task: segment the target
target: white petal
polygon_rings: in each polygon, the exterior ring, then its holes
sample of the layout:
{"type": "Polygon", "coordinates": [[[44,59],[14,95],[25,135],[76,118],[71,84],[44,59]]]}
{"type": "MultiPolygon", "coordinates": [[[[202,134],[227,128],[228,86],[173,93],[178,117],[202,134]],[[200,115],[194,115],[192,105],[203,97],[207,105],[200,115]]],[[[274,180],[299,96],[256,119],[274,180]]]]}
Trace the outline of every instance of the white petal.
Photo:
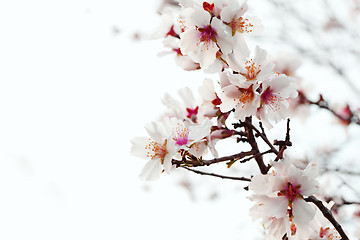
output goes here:
{"type": "Polygon", "coordinates": [[[152,159],[147,162],[143,168],[139,176],[142,180],[149,181],[157,180],[159,178],[162,171],[162,167],[161,164],[160,159],[152,159]]]}
{"type": "Polygon", "coordinates": [[[267,59],[267,51],[263,49],[258,46],[256,46],[255,51],[253,62],[257,64],[255,65],[264,65],[264,61],[265,63],[267,59]]]}
{"type": "Polygon", "coordinates": [[[199,27],[203,27],[209,25],[210,25],[210,21],[211,17],[209,13],[209,12],[206,11],[202,9],[195,9],[191,16],[191,22],[195,25],[199,27]]]}
{"type": "Polygon", "coordinates": [[[192,52],[193,52],[197,49],[199,40],[200,38],[200,34],[197,30],[193,29],[187,29],[187,30],[180,34],[180,46],[181,52],[187,55],[192,52]]]}
{"type": "Polygon", "coordinates": [[[297,199],[296,202],[293,203],[293,210],[292,212],[294,216],[294,221],[296,225],[304,225],[312,220],[315,215],[315,211],[305,200],[301,199],[297,199]]]}
{"type": "Polygon", "coordinates": [[[225,87],[224,86],[223,91],[224,91],[221,96],[222,103],[220,105],[220,109],[222,112],[226,112],[230,111],[237,105],[238,101],[236,101],[237,98],[239,97],[240,93],[236,86],[232,85],[229,85],[225,87]],[[235,98],[235,101],[234,100],[235,98]]]}
{"type": "Polygon", "coordinates": [[[164,127],[161,122],[151,122],[147,124],[146,124],[145,128],[152,139],[156,142],[160,144],[162,144],[166,137],[167,138],[169,134],[170,136],[170,132],[166,132],[164,127]]]}
{"type": "Polygon", "coordinates": [[[255,176],[251,179],[251,181],[249,185],[249,189],[253,191],[257,194],[264,194],[268,193],[270,189],[268,183],[269,185],[269,175],[264,175],[260,174],[255,176]]]}
{"type": "Polygon", "coordinates": [[[184,102],[186,107],[189,108],[194,108],[196,104],[194,103],[196,102],[191,90],[189,87],[185,87],[185,88],[179,90],[178,93],[184,102]]]}
{"type": "Polygon", "coordinates": [[[211,101],[215,99],[216,97],[213,82],[211,79],[204,79],[203,84],[199,87],[198,91],[202,98],[206,101],[211,101]]]}
{"type": "Polygon", "coordinates": [[[217,53],[219,49],[216,44],[216,43],[211,41],[209,42],[201,42],[198,44],[198,48],[196,52],[196,55],[191,55],[192,58],[200,64],[201,68],[206,69],[212,64],[213,64],[216,59],[216,53],[217,53]]]}
{"type": "Polygon", "coordinates": [[[210,133],[210,129],[212,125],[211,121],[209,119],[205,119],[204,123],[201,125],[196,125],[190,126],[189,139],[190,140],[195,141],[195,142],[200,140],[209,135],[210,133]]]}
{"type": "Polygon", "coordinates": [[[131,140],[132,145],[131,150],[131,154],[141,158],[147,158],[147,153],[148,151],[144,148],[152,141],[148,138],[144,137],[136,137],[131,140]]]}

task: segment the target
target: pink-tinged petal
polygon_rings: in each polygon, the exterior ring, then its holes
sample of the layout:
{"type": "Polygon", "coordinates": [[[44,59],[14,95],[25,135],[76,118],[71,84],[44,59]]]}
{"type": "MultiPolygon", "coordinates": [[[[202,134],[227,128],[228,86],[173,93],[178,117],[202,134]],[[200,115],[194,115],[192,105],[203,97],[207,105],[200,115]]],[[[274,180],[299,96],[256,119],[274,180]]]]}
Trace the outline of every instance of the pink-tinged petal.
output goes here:
{"type": "Polygon", "coordinates": [[[159,178],[162,171],[162,168],[160,159],[152,159],[147,162],[143,168],[139,176],[142,180],[149,181],[153,181],[158,179],[159,178]]]}
{"type": "Polygon", "coordinates": [[[216,59],[216,53],[217,53],[219,49],[216,44],[217,43],[210,41],[212,42],[201,42],[198,44],[197,55],[198,56],[191,55],[195,61],[199,63],[201,67],[201,68],[205,69],[212,64],[213,64],[216,59]]]}
{"type": "Polygon", "coordinates": [[[196,125],[190,126],[189,139],[195,142],[196,142],[202,139],[210,134],[210,129],[212,125],[211,121],[209,119],[205,119],[204,123],[200,125],[196,125]]]}
{"type": "Polygon", "coordinates": [[[211,16],[210,16],[209,12],[206,11],[202,9],[195,9],[191,16],[191,22],[198,27],[203,27],[209,25],[210,23],[211,16]]]}
{"type": "Polygon", "coordinates": [[[256,202],[256,206],[258,211],[261,216],[265,216],[272,217],[281,218],[287,215],[288,202],[286,198],[282,197],[277,197],[273,198],[263,195],[259,195],[254,198],[250,198],[256,202]]]}
{"type": "Polygon", "coordinates": [[[288,227],[288,219],[286,218],[282,218],[268,217],[264,219],[264,227],[269,231],[268,233],[270,237],[271,235],[273,239],[282,239],[282,238],[286,232],[286,228],[288,227]]]}
{"type": "Polygon", "coordinates": [[[257,194],[265,194],[269,193],[269,189],[271,192],[271,190],[269,187],[269,175],[262,175],[261,174],[254,176],[251,180],[251,181],[249,185],[249,189],[253,191],[257,194]]]}
{"type": "Polygon", "coordinates": [[[293,222],[294,221],[296,225],[304,225],[308,223],[314,218],[315,214],[315,210],[306,202],[302,199],[299,199],[293,203],[293,210],[292,212],[294,216],[293,222]]]}
{"type": "Polygon", "coordinates": [[[197,157],[200,157],[206,154],[207,152],[207,148],[208,150],[206,143],[204,142],[198,142],[194,144],[193,144],[189,151],[189,153],[197,157]]]}
{"type": "Polygon", "coordinates": [[[262,70],[258,73],[257,78],[260,81],[265,81],[273,74],[273,70],[275,66],[275,64],[271,63],[269,63],[267,64],[260,69],[262,70]]]}
{"type": "Polygon", "coordinates": [[[232,110],[238,103],[236,100],[240,94],[238,89],[236,86],[232,85],[229,85],[223,88],[223,92],[221,96],[222,103],[220,105],[220,110],[223,112],[227,112],[232,110]]]}
{"type": "Polygon", "coordinates": [[[225,72],[221,72],[219,75],[220,79],[220,87],[223,88],[229,85],[231,85],[231,83],[228,77],[228,76],[227,72],[223,71],[225,72]]]}
{"type": "Polygon", "coordinates": [[[240,74],[236,74],[228,73],[228,78],[232,84],[238,87],[242,88],[246,88],[250,87],[251,83],[247,82],[245,77],[244,76],[240,74]]]}
{"type": "Polygon", "coordinates": [[[151,122],[147,124],[146,124],[145,128],[149,135],[155,142],[160,143],[162,144],[165,138],[167,138],[170,134],[170,132],[165,129],[164,125],[160,122],[151,122]]]}
{"type": "Polygon", "coordinates": [[[234,53],[232,53],[227,55],[226,56],[226,61],[229,66],[230,69],[237,72],[244,72],[244,64],[243,66],[242,61],[238,61],[236,58],[234,53]]]}
{"type": "Polygon", "coordinates": [[[213,74],[221,72],[224,67],[224,63],[222,61],[217,58],[216,58],[214,62],[215,63],[213,63],[206,68],[208,69],[204,69],[204,73],[209,74],[213,74]]]}
{"type": "Polygon", "coordinates": [[[211,79],[204,79],[203,83],[199,88],[198,90],[201,97],[206,101],[212,101],[217,98],[216,97],[213,82],[211,79]]]}
{"type": "Polygon", "coordinates": [[[220,16],[221,20],[227,23],[230,23],[232,21],[236,14],[236,10],[238,10],[237,6],[233,6],[236,4],[232,4],[223,8],[220,14],[220,16]]]}
{"type": "MultiPolygon", "coordinates": [[[[174,166],[172,164],[172,159],[175,154],[175,153],[170,154],[170,153],[165,156],[163,166],[162,164],[164,171],[165,169],[165,172],[169,174],[174,168],[174,166]]],[[[172,151],[173,150],[169,149],[173,147],[167,148],[168,151],[172,151]]]]}
{"type": "Polygon", "coordinates": [[[267,57],[267,51],[263,49],[258,46],[256,46],[255,51],[253,62],[257,64],[255,65],[264,65],[265,61],[266,63],[267,57]]]}
{"type": "Polygon", "coordinates": [[[255,115],[255,114],[257,110],[257,105],[256,105],[253,103],[244,103],[246,104],[242,105],[239,104],[235,110],[234,114],[234,118],[239,119],[237,120],[245,121],[245,118],[250,116],[255,115]]]}
{"type": "Polygon", "coordinates": [[[199,40],[200,38],[200,34],[197,30],[193,29],[187,29],[187,30],[180,34],[180,48],[181,52],[187,55],[192,52],[193,52],[197,49],[199,40]]]}
{"type": "Polygon", "coordinates": [[[132,145],[131,150],[131,154],[141,158],[147,158],[148,152],[146,148],[145,150],[146,145],[147,147],[151,141],[151,139],[144,137],[136,137],[131,140],[132,145]]]}
{"type": "Polygon", "coordinates": [[[237,34],[233,37],[235,38],[235,44],[234,51],[235,57],[237,60],[238,61],[245,61],[250,55],[250,50],[247,45],[243,35],[239,34],[237,34]]]}
{"type": "Polygon", "coordinates": [[[188,87],[186,87],[179,90],[178,93],[182,99],[185,104],[186,107],[189,108],[193,108],[197,107],[195,106],[196,101],[194,97],[190,88],[188,87]]]}
{"type": "Polygon", "coordinates": [[[219,46],[223,54],[227,54],[231,53],[234,46],[234,42],[232,37],[230,37],[230,31],[231,29],[227,26],[220,20],[216,18],[215,17],[212,21],[211,26],[215,29],[218,36],[217,39],[217,43],[219,46]]]}
{"type": "Polygon", "coordinates": [[[316,161],[311,161],[311,163],[310,161],[304,170],[304,173],[307,177],[312,179],[318,177],[319,173],[319,167],[316,161]]]}

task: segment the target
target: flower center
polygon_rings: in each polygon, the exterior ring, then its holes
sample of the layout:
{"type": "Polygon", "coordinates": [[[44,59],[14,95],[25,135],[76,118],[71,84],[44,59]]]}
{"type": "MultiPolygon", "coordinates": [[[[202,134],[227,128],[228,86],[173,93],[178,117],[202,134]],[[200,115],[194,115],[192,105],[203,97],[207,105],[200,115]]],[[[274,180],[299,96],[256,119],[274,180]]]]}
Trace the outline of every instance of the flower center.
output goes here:
{"type": "Polygon", "coordinates": [[[234,36],[235,32],[245,33],[244,32],[248,33],[252,32],[253,24],[252,25],[249,21],[249,19],[240,17],[241,18],[236,19],[234,18],[229,24],[232,30],[232,33],[234,36]]]}
{"type": "Polygon", "coordinates": [[[241,93],[241,95],[237,98],[238,99],[234,98],[234,101],[238,101],[240,105],[241,103],[243,109],[245,105],[250,102],[253,101],[255,95],[253,89],[252,90],[253,85],[250,86],[250,87],[246,89],[247,88],[239,88],[239,90],[241,93]]]}
{"type": "Polygon", "coordinates": [[[246,76],[247,80],[251,80],[255,79],[258,74],[261,70],[261,68],[260,70],[261,65],[256,66],[254,62],[253,62],[251,58],[250,60],[246,61],[245,64],[246,65],[245,68],[247,71],[246,76]]]}
{"type": "Polygon", "coordinates": [[[217,40],[216,41],[217,34],[215,30],[210,26],[212,25],[208,25],[202,28],[198,28],[198,30],[200,33],[200,42],[203,42],[210,43],[211,41],[216,42],[217,40]]]}
{"type": "Polygon", "coordinates": [[[289,202],[289,206],[291,206],[294,201],[299,198],[302,198],[301,191],[300,192],[301,185],[297,185],[295,186],[288,182],[286,187],[278,193],[278,196],[283,196],[287,198],[289,202]]]}
{"type": "Polygon", "coordinates": [[[275,95],[273,91],[274,90],[269,87],[261,94],[260,98],[261,100],[261,106],[264,104],[268,106],[269,108],[275,112],[276,111],[280,109],[280,105],[279,102],[283,100],[282,97],[275,95]]]}
{"type": "Polygon", "coordinates": [[[152,159],[156,157],[162,158],[161,159],[161,161],[163,165],[164,158],[166,154],[167,153],[166,148],[167,141],[165,140],[164,144],[160,144],[150,139],[148,140],[150,140],[149,144],[145,146],[145,148],[147,151],[147,157],[152,159]]]}
{"type": "Polygon", "coordinates": [[[172,25],[168,33],[167,33],[165,37],[170,36],[176,37],[177,35],[175,31],[174,30],[174,25],[172,25]]]}
{"type": "Polygon", "coordinates": [[[188,136],[189,138],[189,129],[185,127],[179,125],[179,126],[175,128],[174,132],[174,136],[173,138],[176,144],[180,146],[186,145],[189,141],[188,136]]]}
{"type": "Polygon", "coordinates": [[[175,49],[171,49],[175,52],[176,52],[177,56],[183,56],[182,52],[181,52],[180,48],[173,48],[175,49]]]}
{"type": "Polygon", "coordinates": [[[190,108],[186,108],[187,114],[187,118],[191,119],[194,123],[196,122],[197,118],[198,111],[199,107],[197,105],[197,107],[193,109],[190,108]]]}

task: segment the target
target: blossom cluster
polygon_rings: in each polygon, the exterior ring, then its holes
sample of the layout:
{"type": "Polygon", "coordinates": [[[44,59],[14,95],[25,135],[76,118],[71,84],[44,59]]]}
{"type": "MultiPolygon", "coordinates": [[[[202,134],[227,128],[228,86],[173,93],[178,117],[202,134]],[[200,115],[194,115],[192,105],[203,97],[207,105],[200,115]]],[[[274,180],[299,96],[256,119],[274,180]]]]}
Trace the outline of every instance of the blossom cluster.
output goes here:
{"type": "Polygon", "coordinates": [[[178,19],[174,19],[175,12],[167,7],[163,13],[159,32],[155,37],[163,37],[165,46],[170,47],[172,52],[176,53],[176,62],[186,70],[202,69],[209,73],[220,73],[220,109],[223,113],[235,110],[234,117],[239,120],[243,120],[249,116],[255,116],[264,122],[266,127],[270,128],[276,123],[288,116],[288,100],[297,96],[295,79],[287,75],[274,71],[275,64],[270,62],[266,51],[258,46],[252,54],[245,40],[246,35],[256,34],[263,30],[259,18],[246,16],[248,7],[246,2],[223,0],[214,0],[213,2],[199,1],[180,1],[181,10],[177,13],[178,19]]]}
{"type": "MultiPolygon", "coordinates": [[[[188,71],[202,70],[206,73],[218,73],[218,80],[214,83],[212,79],[206,78],[198,90],[199,98],[195,98],[190,88],[184,88],[178,91],[181,101],[169,94],[165,95],[162,101],[166,108],[161,117],[145,126],[149,137],[137,137],[132,140],[132,154],[148,160],[140,174],[143,180],[157,180],[163,172],[169,173],[174,170],[174,161],[183,161],[188,157],[200,161],[209,151],[216,159],[218,155],[215,145],[220,140],[242,134],[246,132],[237,132],[229,127],[226,120],[232,117],[238,122],[243,123],[252,117],[257,117],[269,130],[275,124],[289,116],[289,102],[298,96],[296,80],[291,76],[299,64],[282,66],[271,61],[267,51],[258,46],[251,52],[246,41],[247,35],[256,34],[263,30],[259,18],[247,16],[248,7],[246,1],[222,0],[179,0],[178,9],[164,8],[162,15],[162,22],[158,32],[152,37],[164,39],[164,46],[171,49],[161,55],[173,53],[179,66],[188,71]]],[[[276,159],[266,166],[263,162],[261,174],[252,177],[249,188],[254,193],[250,198],[254,203],[249,214],[255,219],[260,219],[267,230],[271,239],[281,239],[285,235],[290,239],[339,239],[338,231],[324,223],[319,211],[304,199],[319,193],[319,184],[316,179],[318,172],[317,164],[312,162],[302,169],[295,166],[292,162],[282,155],[287,143],[282,151],[272,151],[277,154],[276,159]]],[[[253,145],[252,158],[258,158],[255,153],[253,145]]],[[[256,139],[245,139],[249,144],[256,139]]]]}

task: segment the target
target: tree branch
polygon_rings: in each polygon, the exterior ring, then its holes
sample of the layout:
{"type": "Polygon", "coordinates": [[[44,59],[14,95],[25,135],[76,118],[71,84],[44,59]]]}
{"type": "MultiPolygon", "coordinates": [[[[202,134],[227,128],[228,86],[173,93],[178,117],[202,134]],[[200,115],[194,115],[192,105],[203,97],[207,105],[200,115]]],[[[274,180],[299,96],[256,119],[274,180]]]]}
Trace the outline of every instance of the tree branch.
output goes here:
{"type": "Polygon", "coordinates": [[[215,163],[218,163],[226,161],[235,161],[245,157],[253,154],[253,151],[249,151],[247,152],[241,152],[233,155],[217,158],[216,158],[209,160],[204,160],[196,158],[194,159],[196,160],[189,161],[185,159],[181,160],[172,159],[172,164],[175,165],[177,166],[175,167],[180,167],[182,164],[187,165],[193,167],[204,166],[208,166],[215,163]]]}
{"type": "Polygon", "coordinates": [[[324,216],[324,217],[328,219],[338,232],[342,238],[342,240],[349,240],[349,239],[339,223],[335,220],[331,211],[323,205],[322,201],[313,196],[310,196],[304,199],[307,202],[311,202],[315,204],[322,213],[324,216]]]}
{"type": "Polygon", "coordinates": [[[328,102],[324,100],[323,96],[320,93],[319,100],[315,102],[310,100],[301,92],[299,92],[300,103],[301,102],[306,103],[310,105],[315,105],[319,107],[320,108],[325,109],[331,113],[339,119],[347,123],[348,124],[353,123],[359,125],[360,125],[360,118],[349,109],[350,112],[347,118],[339,114],[329,107],[329,106],[328,102]]]}
{"type": "Polygon", "coordinates": [[[252,123],[252,118],[250,117],[246,117],[245,122],[246,124],[244,125],[245,129],[245,131],[247,134],[248,141],[251,146],[254,153],[254,157],[257,163],[262,174],[266,174],[267,172],[267,167],[264,163],[262,155],[258,155],[260,152],[256,141],[254,136],[253,129],[251,126],[253,126],[252,123]]]}
{"type": "Polygon", "coordinates": [[[221,175],[213,173],[201,172],[203,171],[196,170],[186,167],[183,166],[181,167],[189,171],[202,175],[206,175],[210,176],[217,177],[224,179],[229,179],[234,180],[245,181],[250,182],[251,180],[250,178],[240,177],[233,177],[221,175]]]}

